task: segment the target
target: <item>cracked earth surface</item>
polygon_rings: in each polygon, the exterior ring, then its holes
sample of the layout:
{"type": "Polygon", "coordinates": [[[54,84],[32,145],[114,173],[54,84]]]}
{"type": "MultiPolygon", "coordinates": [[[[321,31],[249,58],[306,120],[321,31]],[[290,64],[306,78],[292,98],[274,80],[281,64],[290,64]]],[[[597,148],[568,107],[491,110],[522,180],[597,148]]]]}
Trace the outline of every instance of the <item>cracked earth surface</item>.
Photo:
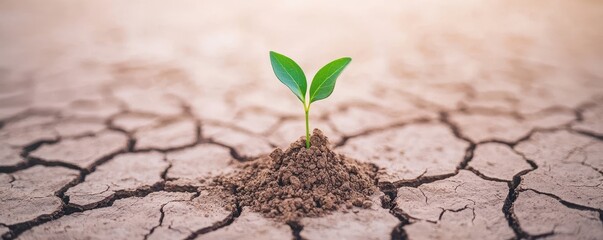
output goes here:
{"type": "Polygon", "coordinates": [[[3,239],[538,239],[603,239],[603,30],[594,26],[603,21],[603,5],[594,1],[459,1],[285,2],[268,0],[257,2],[188,2],[180,5],[157,2],[57,2],[2,1],[0,5],[0,232],[3,239]],[[335,212],[327,216],[284,223],[276,222],[239,205],[229,191],[216,195],[207,189],[210,178],[233,171],[237,165],[271,152],[276,147],[285,148],[304,133],[302,106],[274,77],[268,61],[268,50],[280,51],[295,58],[304,69],[317,69],[331,59],[346,55],[354,59],[331,98],[313,105],[310,123],[328,136],[337,152],[379,168],[377,185],[381,191],[373,197],[372,208],[335,212]]]}

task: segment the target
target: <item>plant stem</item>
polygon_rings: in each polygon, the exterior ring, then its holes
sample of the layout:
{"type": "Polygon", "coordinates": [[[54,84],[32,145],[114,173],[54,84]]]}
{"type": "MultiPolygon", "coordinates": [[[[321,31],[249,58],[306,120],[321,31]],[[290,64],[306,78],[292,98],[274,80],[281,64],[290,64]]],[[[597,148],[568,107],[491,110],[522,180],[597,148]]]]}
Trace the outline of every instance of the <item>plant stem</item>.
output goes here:
{"type": "Polygon", "coordinates": [[[306,148],[309,148],[310,146],[310,142],[309,125],[309,104],[307,107],[304,105],[305,114],[306,132],[306,148]]]}

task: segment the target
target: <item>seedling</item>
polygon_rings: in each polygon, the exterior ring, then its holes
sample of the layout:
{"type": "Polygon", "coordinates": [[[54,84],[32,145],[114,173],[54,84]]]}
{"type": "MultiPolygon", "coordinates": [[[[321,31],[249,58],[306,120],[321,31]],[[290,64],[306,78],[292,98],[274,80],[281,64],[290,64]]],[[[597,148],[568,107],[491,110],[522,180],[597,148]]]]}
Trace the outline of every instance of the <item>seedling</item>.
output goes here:
{"type": "Polygon", "coordinates": [[[325,65],[317,72],[312,81],[309,93],[307,93],[307,83],[305,75],[300,66],[294,61],[288,57],[270,50],[270,59],[273,70],[278,79],[292,91],[303,104],[305,114],[306,134],[306,148],[310,148],[309,119],[310,106],[313,102],[327,98],[332,94],[335,86],[336,80],[347,65],[351,62],[351,58],[346,57],[335,60],[325,65]],[[309,99],[305,97],[309,94],[309,99]]]}

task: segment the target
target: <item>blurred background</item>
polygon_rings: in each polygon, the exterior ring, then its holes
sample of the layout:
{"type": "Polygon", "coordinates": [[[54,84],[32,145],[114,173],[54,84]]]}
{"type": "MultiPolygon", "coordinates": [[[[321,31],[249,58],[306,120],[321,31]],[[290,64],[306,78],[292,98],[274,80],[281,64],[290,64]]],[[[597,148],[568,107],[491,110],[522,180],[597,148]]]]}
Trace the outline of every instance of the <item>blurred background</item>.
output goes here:
{"type": "Polygon", "coordinates": [[[271,142],[282,142],[303,134],[302,105],[273,75],[267,51],[273,50],[291,57],[301,65],[309,80],[320,67],[335,58],[349,56],[354,60],[340,78],[332,97],[312,105],[313,124],[337,135],[354,134],[351,129],[373,124],[376,114],[397,120],[411,116],[430,116],[441,111],[473,109],[525,116],[556,108],[572,109],[603,93],[603,75],[603,9],[600,1],[476,1],[271,1],[19,1],[0,1],[0,118],[6,120],[26,111],[50,111],[66,116],[107,118],[125,110],[156,117],[178,116],[187,111],[202,120],[234,125],[252,133],[270,137],[277,123],[292,120],[293,132],[285,139],[273,138],[271,142]]]}
{"type": "Polygon", "coordinates": [[[245,229],[262,225],[257,232],[279,233],[243,210],[212,211],[220,205],[199,188],[189,202],[162,190],[186,191],[184,199],[211,177],[233,171],[241,163],[269,153],[276,147],[285,147],[305,134],[303,105],[274,75],[268,55],[271,49],[297,60],[310,80],[321,66],[345,55],[354,59],[338,79],[333,96],[312,104],[310,127],[322,129],[338,153],[379,167],[378,182],[387,195],[380,200],[384,208],[372,215],[349,215],[338,222],[333,218],[315,219],[318,227],[312,231],[312,222],[279,227],[286,235],[306,238],[305,234],[325,236],[336,233],[362,234],[433,239],[509,239],[516,238],[601,239],[603,195],[603,54],[603,0],[416,0],[374,1],[263,0],[251,1],[147,0],[0,0],[0,235],[5,239],[22,238],[162,238],[189,235],[187,239],[235,223],[233,231],[251,236],[245,229]]]}

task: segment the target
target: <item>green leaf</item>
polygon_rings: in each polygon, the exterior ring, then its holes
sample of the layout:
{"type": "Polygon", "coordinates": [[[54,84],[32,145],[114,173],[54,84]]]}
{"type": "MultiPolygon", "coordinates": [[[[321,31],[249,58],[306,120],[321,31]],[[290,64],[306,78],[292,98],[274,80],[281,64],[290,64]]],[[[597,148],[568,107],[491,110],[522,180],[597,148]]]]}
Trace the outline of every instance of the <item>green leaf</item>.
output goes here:
{"type": "Polygon", "coordinates": [[[306,78],[303,71],[298,64],[291,59],[281,54],[271,51],[270,50],[270,55],[271,63],[273,70],[278,79],[284,84],[299,98],[302,103],[305,103],[305,97],[307,89],[307,85],[306,78]]]}
{"type": "Polygon", "coordinates": [[[314,77],[311,84],[309,98],[310,96],[310,103],[327,98],[331,95],[333,91],[335,86],[336,80],[341,73],[347,65],[351,62],[351,58],[345,57],[333,61],[329,63],[320,69],[314,77]]]}

